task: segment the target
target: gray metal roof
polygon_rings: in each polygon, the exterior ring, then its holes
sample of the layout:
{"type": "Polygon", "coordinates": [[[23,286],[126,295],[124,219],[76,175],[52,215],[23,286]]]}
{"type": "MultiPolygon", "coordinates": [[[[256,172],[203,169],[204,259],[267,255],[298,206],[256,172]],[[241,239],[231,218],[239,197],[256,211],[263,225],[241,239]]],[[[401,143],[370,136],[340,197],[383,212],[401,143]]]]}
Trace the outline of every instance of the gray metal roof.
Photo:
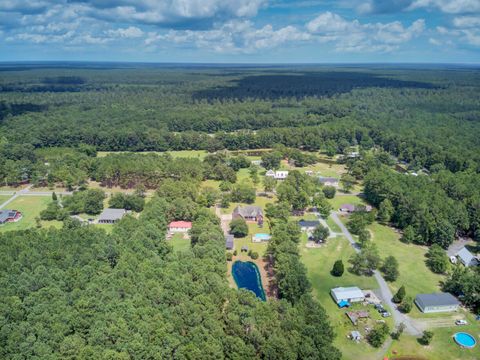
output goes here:
{"type": "Polygon", "coordinates": [[[99,217],[98,221],[116,221],[122,219],[124,215],[125,217],[126,211],[125,209],[120,209],[106,208],[108,209],[104,209],[104,210],[99,217]]]}
{"type": "Polygon", "coordinates": [[[432,293],[430,294],[418,294],[415,299],[418,305],[423,308],[433,306],[446,306],[459,305],[460,303],[454,296],[449,293],[432,293]]]}
{"type": "Polygon", "coordinates": [[[230,249],[229,250],[233,249],[234,245],[234,236],[229,234],[225,236],[226,245],[226,249],[230,249]]]}
{"type": "Polygon", "coordinates": [[[14,218],[17,212],[14,210],[0,210],[0,223],[6,222],[9,218],[14,218]]]}
{"type": "Polygon", "coordinates": [[[320,223],[320,221],[316,220],[303,220],[303,219],[298,222],[301,227],[315,227],[319,225],[320,223]]]}
{"type": "Polygon", "coordinates": [[[464,247],[456,254],[458,256],[464,265],[469,266],[477,265],[478,264],[478,260],[469,250],[464,247]]]}

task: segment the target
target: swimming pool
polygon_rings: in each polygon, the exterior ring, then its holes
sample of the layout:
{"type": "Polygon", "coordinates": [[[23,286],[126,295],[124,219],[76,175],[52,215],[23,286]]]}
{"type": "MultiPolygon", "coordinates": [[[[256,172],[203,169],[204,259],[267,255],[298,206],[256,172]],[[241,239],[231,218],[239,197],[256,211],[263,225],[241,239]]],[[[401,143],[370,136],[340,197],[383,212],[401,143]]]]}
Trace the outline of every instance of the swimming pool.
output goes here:
{"type": "Polygon", "coordinates": [[[243,288],[251,291],[259,298],[263,301],[266,301],[266,296],[262,285],[260,273],[258,269],[257,265],[251,262],[235,261],[232,267],[232,274],[238,288],[243,288]]]}
{"type": "Polygon", "coordinates": [[[468,333],[460,332],[453,335],[454,339],[457,344],[463,347],[468,348],[472,348],[476,345],[476,341],[474,337],[468,333]]]}
{"type": "Polygon", "coordinates": [[[253,236],[252,241],[254,242],[269,241],[271,237],[271,235],[264,233],[258,233],[253,236]]]}

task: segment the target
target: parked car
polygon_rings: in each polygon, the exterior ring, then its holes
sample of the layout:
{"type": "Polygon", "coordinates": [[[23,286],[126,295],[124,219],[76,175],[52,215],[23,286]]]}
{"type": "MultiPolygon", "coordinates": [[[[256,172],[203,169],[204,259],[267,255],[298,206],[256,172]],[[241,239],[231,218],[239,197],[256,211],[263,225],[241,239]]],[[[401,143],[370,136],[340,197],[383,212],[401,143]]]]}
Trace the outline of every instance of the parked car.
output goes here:
{"type": "Polygon", "coordinates": [[[468,325],[468,322],[466,320],[460,319],[461,320],[456,320],[455,323],[455,325],[459,326],[464,325],[468,325]]]}
{"type": "Polygon", "coordinates": [[[391,313],[387,311],[385,311],[381,313],[382,317],[386,318],[384,317],[390,317],[391,315],[391,313]]]}
{"type": "Polygon", "coordinates": [[[375,304],[374,308],[377,310],[383,309],[383,306],[380,304],[375,304]]]}

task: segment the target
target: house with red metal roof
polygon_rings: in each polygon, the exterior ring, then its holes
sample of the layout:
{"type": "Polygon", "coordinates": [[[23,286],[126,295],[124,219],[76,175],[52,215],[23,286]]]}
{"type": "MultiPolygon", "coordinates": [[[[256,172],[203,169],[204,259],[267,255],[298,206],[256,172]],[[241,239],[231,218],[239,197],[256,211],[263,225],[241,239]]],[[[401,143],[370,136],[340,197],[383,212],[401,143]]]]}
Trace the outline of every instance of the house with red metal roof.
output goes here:
{"type": "Polygon", "coordinates": [[[2,225],[8,222],[15,222],[19,221],[22,217],[22,213],[20,211],[14,210],[0,210],[0,225],[2,225]]]}
{"type": "Polygon", "coordinates": [[[192,227],[192,222],[186,221],[174,221],[170,223],[168,227],[170,233],[187,233],[192,227]]]}

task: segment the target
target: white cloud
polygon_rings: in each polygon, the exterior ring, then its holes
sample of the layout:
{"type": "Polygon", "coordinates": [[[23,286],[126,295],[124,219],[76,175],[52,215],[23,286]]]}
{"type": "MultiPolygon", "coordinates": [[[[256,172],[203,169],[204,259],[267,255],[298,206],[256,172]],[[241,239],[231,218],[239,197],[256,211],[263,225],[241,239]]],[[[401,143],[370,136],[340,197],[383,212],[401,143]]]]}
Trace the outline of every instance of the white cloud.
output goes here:
{"type": "Polygon", "coordinates": [[[246,20],[242,21],[236,20],[232,20],[214,29],[201,31],[183,30],[172,30],[164,34],[160,34],[153,32],[148,34],[145,44],[150,45],[164,41],[181,45],[190,44],[203,49],[209,49],[221,53],[251,53],[261,49],[273,48],[285,43],[292,42],[306,41],[311,38],[311,34],[304,32],[293,26],[286,26],[275,30],[272,25],[266,25],[262,28],[256,29],[251,21],[246,20]]]}
{"type": "Polygon", "coordinates": [[[474,18],[456,18],[457,21],[453,20],[454,28],[449,28],[442,26],[435,27],[437,34],[441,36],[442,40],[437,41],[447,42],[451,44],[464,45],[464,44],[476,47],[480,47],[480,28],[476,25],[477,23],[474,18]]]}
{"type": "Polygon", "coordinates": [[[140,29],[137,27],[131,26],[127,28],[120,28],[113,30],[109,30],[106,32],[109,36],[113,37],[126,38],[138,38],[143,36],[144,32],[140,29]]]}
{"type": "Polygon", "coordinates": [[[397,49],[400,44],[405,43],[424,32],[426,22],[422,19],[416,20],[410,27],[405,27],[398,21],[387,23],[370,23],[362,24],[357,20],[349,21],[338,15],[330,12],[325,12],[306,24],[307,30],[314,35],[321,41],[334,43],[335,48],[340,51],[349,51],[353,52],[364,51],[374,52],[379,51],[391,51],[397,49]]]}
{"type": "Polygon", "coordinates": [[[139,23],[172,26],[179,24],[185,27],[197,27],[196,21],[204,20],[209,21],[216,19],[229,19],[255,16],[260,8],[266,3],[266,0],[165,0],[161,1],[147,0],[122,0],[106,2],[102,0],[89,1],[90,12],[89,16],[112,20],[139,23]]]}
{"type": "Polygon", "coordinates": [[[420,8],[431,8],[431,7],[440,9],[443,12],[451,14],[472,13],[480,12],[480,0],[415,0],[408,9],[412,10],[420,8]]]}
{"type": "Polygon", "coordinates": [[[453,25],[456,27],[463,28],[476,27],[480,27],[480,16],[461,16],[459,17],[455,17],[453,20],[453,25]]]}

